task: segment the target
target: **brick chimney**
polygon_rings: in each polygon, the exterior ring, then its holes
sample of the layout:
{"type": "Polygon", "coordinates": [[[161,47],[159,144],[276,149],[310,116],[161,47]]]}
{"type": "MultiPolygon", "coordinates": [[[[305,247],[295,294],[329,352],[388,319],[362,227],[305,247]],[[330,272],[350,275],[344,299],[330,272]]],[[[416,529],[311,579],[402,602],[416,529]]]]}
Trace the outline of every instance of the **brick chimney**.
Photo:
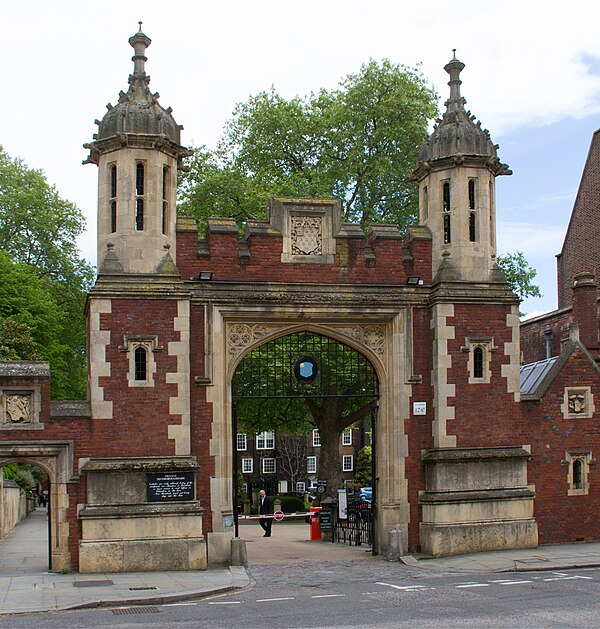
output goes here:
{"type": "Polygon", "coordinates": [[[594,280],[595,278],[594,274],[590,272],[582,272],[574,276],[575,283],[573,289],[573,317],[574,321],[579,327],[579,336],[582,343],[588,350],[594,350],[599,348],[599,330],[597,296],[597,287],[594,280]]]}

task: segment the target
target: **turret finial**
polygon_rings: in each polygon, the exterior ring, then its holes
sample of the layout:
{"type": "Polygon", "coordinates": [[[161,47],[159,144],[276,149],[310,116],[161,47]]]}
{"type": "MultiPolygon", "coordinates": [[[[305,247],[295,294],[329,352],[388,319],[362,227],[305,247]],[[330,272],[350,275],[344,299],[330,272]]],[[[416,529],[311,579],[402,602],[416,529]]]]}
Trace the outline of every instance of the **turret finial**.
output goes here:
{"type": "Polygon", "coordinates": [[[464,109],[464,105],[467,101],[461,96],[460,89],[462,82],[460,79],[460,74],[466,65],[456,58],[456,49],[452,49],[453,57],[449,63],[444,68],[446,72],[450,75],[450,80],[448,84],[450,87],[450,96],[448,100],[445,104],[449,111],[459,109],[464,109]]]}
{"type": "Polygon", "coordinates": [[[129,43],[134,49],[134,55],[132,59],[134,62],[134,68],[133,77],[145,77],[145,63],[147,59],[145,55],[146,48],[151,44],[151,39],[144,34],[141,29],[142,22],[140,20],[139,25],[139,31],[133,36],[128,39],[129,43]]]}

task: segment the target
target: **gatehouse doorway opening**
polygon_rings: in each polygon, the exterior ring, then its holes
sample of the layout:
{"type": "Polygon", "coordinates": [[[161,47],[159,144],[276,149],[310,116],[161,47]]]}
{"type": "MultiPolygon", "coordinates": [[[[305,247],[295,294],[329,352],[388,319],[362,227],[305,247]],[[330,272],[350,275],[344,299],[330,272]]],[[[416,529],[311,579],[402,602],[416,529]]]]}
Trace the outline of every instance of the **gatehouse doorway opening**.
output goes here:
{"type": "MultiPolygon", "coordinates": [[[[348,516],[337,502],[361,502],[359,489],[370,488],[370,501],[362,503],[369,520],[368,531],[375,531],[373,524],[377,492],[376,475],[376,423],[379,394],[377,374],[373,365],[365,355],[347,343],[322,333],[304,329],[272,338],[252,348],[241,357],[234,371],[231,383],[233,452],[233,494],[235,537],[239,537],[240,525],[259,516],[259,493],[261,489],[267,493],[271,517],[286,518],[288,514],[304,514],[316,506],[330,509],[345,520],[348,516]]],[[[347,531],[345,527],[333,526],[328,539],[335,538],[338,531],[347,531]]],[[[304,516],[296,515],[296,522],[304,522],[304,516]]],[[[308,527],[303,535],[308,539],[308,527]]]]}

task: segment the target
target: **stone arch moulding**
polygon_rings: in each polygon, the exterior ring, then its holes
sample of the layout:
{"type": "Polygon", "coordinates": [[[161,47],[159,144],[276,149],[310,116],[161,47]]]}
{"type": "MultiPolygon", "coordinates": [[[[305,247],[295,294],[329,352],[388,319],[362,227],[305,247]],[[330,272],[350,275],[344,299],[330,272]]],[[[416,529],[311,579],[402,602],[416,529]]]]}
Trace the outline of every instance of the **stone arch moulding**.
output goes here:
{"type": "Polygon", "coordinates": [[[305,331],[322,335],[349,346],[361,353],[371,362],[380,382],[385,377],[387,352],[386,345],[387,327],[384,323],[309,324],[305,323],[284,325],[276,323],[257,323],[238,321],[233,321],[226,324],[226,335],[228,362],[227,371],[229,382],[243,356],[257,347],[274,340],[298,332],[305,331]]]}
{"type": "Polygon", "coordinates": [[[30,463],[41,467],[48,475],[51,489],[50,494],[50,510],[51,518],[50,527],[51,537],[50,542],[52,571],[70,571],[72,567],[70,559],[69,546],[69,524],[67,518],[67,511],[69,504],[68,482],[73,478],[74,451],[73,442],[61,442],[43,441],[31,442],[9,441],[0,443],[0,466],[12,462],[30,463]]]}

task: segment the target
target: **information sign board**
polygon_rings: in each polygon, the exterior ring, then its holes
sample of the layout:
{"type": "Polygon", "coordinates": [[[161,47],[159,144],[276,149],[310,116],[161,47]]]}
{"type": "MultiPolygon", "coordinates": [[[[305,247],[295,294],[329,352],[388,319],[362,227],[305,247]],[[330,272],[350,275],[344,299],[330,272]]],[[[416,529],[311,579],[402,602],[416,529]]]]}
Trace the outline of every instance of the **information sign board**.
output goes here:
{"type": "Polygon", "coordinates": [[[331,508],[323,508],[318,512],[319,522],[319,529],[322,531],[333,531],[333,513],[331,508]]]}
{"type": "Polygon", "coordinates": [[[147,502],[165,502],[194,500],[195,496],[194,477],[194,472],[174,472],[170,473],[147,473],[147,502]]]}

